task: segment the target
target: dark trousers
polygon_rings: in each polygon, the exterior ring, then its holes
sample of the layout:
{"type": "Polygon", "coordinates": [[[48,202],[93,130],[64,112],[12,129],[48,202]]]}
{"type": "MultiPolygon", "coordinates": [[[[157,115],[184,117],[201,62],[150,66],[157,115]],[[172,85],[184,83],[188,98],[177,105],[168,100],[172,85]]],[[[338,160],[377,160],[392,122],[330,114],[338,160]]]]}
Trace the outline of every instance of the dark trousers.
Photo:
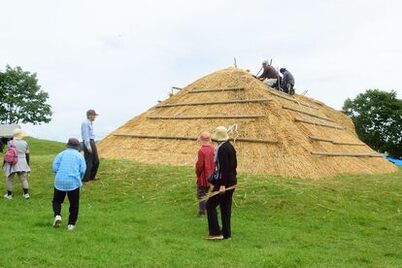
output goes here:
{"type": "Polygon", "coordinates": [[[90,141],[90,145],[92,150],[91,154],[84,145],[84,156],[86,163],[87,168],[85,174],[83,178],[83,181],[87,181],[94,180],[96,176],[98,170],[99,164],[99,159],[96,145],[94,140],[92,138],[90,141]]]}
{"type": "Polygon", "coordinates": [[[72,191],[61,191],[55,188],[54,191],[53,202],[52,200],[54,215],[60,215],[61,217],[61,205],[64,201],[66,194],[67,194],[69,201],[70,205],[69,210],[69,220],[68,224],[70,224],[75,225],[78,217],[79,207],[79,202],[80,188],[78,188],[72,191]]]}
{"type": "MultiPolygon", "coordinates": [[[[201,187],[197,186],[197,198],[200,199],[204,197],[205,197],[209,190],[209,187],[201,187]]],[[[204,201],[200,201],[199,204],[199,215],[204,215],[206,211],[206,205],[207,201],[206,200],[204,201]]]]}
{"type": "Polygon", "coordinates": [[[282,84],[281,87],[284,92],[289,94],[292,95],[294,94],[293,85],[289,83],[285,84],[282,84]]]}
{"type": "Polygon", "coordinates": [[[231,217],[232,197],[235,189],[224,192],[224,194],[219,194],[212,197],[208,200],[206,205],[207,209],[208,221],[209,235],[214,236],[223,234],[224,238],[231,238],[231,217]],[[222,224],[222,230],[220,230],[217,214],[216,208],[219,204],[220,208],[222,224]]]}

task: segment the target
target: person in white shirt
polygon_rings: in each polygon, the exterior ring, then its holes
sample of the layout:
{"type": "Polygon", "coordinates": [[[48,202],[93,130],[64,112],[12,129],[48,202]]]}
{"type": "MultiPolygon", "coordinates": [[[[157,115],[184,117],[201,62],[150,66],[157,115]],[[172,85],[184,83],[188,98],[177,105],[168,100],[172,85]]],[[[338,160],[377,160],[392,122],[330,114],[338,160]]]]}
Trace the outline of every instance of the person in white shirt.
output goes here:
{"type": "Polygon", "coordinates": [[[98,170],[99,164],[99,159],[95,142],[95,137],[93,125],[93,122],[98,115],[93,109],[87,110],[87,119],[81,125],[81,134],[83,142],[83,147],[84,155],[87,167],[86,172],[83,178],[83,182],[88,182],[96,179],[96,175],[98,170]]]}

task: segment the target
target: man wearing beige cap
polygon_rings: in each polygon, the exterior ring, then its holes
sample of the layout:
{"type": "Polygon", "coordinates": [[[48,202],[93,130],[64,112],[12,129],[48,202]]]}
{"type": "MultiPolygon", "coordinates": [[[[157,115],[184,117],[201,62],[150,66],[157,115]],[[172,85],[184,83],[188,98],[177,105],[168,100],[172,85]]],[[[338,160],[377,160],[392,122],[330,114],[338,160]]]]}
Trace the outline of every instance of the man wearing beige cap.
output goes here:
{"type": "Polygon", "coordinates": [[[83,142],[83,146],[84,154],[85,159],[87,168],[83,180],[84,182],[88,182],[96,179],[96,176],[99,165],[99,159],[95,142],[95,137],[93,125],[93,122],[98,114],[92,108],[86,112],[87,118],[81,125],[81,134],[83,142]]]}

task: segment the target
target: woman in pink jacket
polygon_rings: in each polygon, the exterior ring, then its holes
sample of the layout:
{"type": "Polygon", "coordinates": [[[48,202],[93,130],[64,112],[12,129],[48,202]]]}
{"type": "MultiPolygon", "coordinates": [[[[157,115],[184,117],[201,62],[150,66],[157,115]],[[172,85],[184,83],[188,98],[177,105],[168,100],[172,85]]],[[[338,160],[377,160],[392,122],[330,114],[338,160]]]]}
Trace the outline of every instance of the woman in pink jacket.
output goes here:
{"type": "MultiPolygon", "coordinates": [[[[198,138],[198,141],[201,146],[198,152],[198,158],[195,166],[195,170],[197,177],[197,198],[200,199],[204,197],[208,193],[209,189],[209,185],[208,178],[213,172],[215,168],[214,155],[214,148],[211,142],[211,136],[209,132],[205,131],[206,132],[202,132],[198,138]]],[[[206,201],[200,201],[199,204],[199,213],[198,211],[199,216],[205,215],[206,211],[206,201]]]]}

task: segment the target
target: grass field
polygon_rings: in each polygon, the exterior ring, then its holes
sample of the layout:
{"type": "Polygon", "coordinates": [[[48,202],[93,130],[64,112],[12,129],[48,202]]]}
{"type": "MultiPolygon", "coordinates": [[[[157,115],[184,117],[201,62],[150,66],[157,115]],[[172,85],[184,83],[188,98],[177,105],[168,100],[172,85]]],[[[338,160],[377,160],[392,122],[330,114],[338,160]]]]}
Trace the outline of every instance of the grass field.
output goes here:
{"type": "MultiPolygon", "coordinates": [[[[300,180],[285,178],[256,176],[238,174],[239,186],[235,193],[232,219],[233,239],[226,241],[207,241],[203,239],[207,234],[207,219],[198,217],[195,196],[195,180],[192,168],[148,165],[124,161],[102,160],[99,174],[100,180],[82,187],[80,212],[76,230],[67,232],[68,200],[63,207],[63,227],[55,230],[51,226],[53,218],[51,207],[53,183],[51,164],[55,154],[65,148],[63,144],[29,139],[31,147],[32,174],[29,179],[31,190],[31,200],[23,200],[19,183],[16,179],[14,200],[0,200],[0,267],[220,267],[402,267],[402,169],[397,174],[377,176],[341,176],[318,181],[300,180]]],[[[1,189],[5,191],[4,179],[1,189]]]]}

